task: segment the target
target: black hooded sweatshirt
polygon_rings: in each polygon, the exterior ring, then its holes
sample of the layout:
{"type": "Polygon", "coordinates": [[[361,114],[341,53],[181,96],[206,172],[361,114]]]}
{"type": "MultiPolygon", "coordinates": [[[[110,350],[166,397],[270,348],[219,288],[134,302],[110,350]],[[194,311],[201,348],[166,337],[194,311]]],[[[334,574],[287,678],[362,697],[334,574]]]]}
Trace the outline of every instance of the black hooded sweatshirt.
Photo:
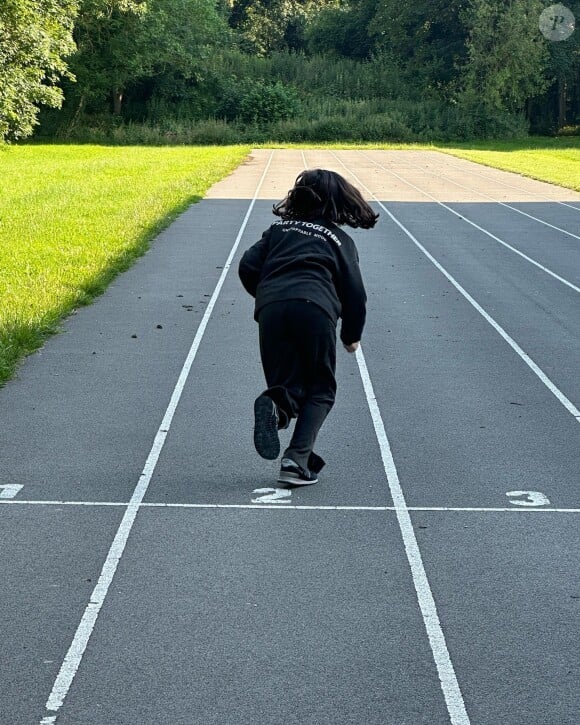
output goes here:
{"type": "Polygon", "coordinates": [[[257,321],[260,310],[269,303],[293,299],[307,299],[321,307],[335,323],[341,316],[342,322],[340,337],[343,343],[347,345],[360,341],[366,317],[366,294],[360,271],[358,253],[352,238],[336,225],[323,220],[280,220],[273,223],[263,234],[261,239],[244,253],[239,266],[239,276],[244,287],[255,299],[255,317],[257,321]]]}

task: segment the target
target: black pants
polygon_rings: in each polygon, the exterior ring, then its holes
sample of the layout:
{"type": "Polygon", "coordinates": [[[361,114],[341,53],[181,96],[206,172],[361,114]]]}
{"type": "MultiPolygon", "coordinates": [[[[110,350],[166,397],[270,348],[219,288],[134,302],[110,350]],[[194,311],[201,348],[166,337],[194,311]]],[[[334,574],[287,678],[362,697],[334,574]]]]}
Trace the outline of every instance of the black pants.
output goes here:
{"type": "Polygon", "coordinates": [[[307,300],[297,299],[268,304],[259,313],[260,352],[268,390],[264,393],[273,399],[280,411],[280,427],[286,427],[292,417],[297,419],[291,442],[282,456],[290,458],[304,468],[318,473],[324,465],[324,461],[312,451],[317,435],[335,401],[336,387],[335,373],[336,363],[336,324],[319,306],[307,300]]]}

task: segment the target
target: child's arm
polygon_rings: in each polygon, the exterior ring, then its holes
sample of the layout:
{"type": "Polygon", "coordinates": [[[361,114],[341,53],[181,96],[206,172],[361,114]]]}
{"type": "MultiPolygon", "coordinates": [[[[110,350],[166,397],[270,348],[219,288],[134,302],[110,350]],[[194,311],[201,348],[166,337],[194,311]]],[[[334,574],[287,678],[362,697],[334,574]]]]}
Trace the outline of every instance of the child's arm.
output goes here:
{"type": "Polygon", "coordinates": [[[262,238],[245,252],[241,259],[238,271],[239,277],[245,289],[251,296],[255,297],[258,284],[260,280],[261,271],[268,252],[269,246],[270,229],[263,233],[262,238]]]}
{"type": "Polygon", "coordinates": [[[358,255],[354,242],[349,238],[350,243],[343,243],[339,253],[341,278],[338,292],[342,307],[341,317],[342,321],[340,337],[346,349],[350,352],[355,352],[361,339],[366,317],[366,303],[367,297],[359,266],[358,255]]]}

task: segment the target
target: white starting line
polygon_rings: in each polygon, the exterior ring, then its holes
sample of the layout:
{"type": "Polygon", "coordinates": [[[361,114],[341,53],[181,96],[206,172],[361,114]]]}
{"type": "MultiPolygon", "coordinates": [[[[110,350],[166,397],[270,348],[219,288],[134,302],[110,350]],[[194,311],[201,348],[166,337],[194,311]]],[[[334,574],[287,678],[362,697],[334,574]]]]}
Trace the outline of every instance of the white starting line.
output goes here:
{"type": "MultiPolygon", "coordinates": [[[[256,503],[244,504],[190,503],[146,502],[138,505],[138,509],[153,508],[178,509],[210,509],[293,510],[316,511],[393,512],[403,511],[418,512],[436,512],[497,513],[557,513],[580,514],[580,508],[516,506],[510,507],[471,507],[449,506],[410,506],[400,507],[394,506],[336,505],[295,505],[281,501],[277,504],[260,504],[256,503]]],[[[131,502],[42,500],[20,500],[14,499],[0,501],[0,505],[48,506],[129,508],[131,502]]]]}

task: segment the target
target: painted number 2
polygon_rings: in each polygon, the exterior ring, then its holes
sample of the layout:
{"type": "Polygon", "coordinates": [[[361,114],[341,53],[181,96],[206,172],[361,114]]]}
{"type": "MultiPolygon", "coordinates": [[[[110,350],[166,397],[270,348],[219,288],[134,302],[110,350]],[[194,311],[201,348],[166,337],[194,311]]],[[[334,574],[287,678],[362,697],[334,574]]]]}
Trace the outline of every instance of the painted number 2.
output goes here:
{"type": "Polygon", "coordinates": [[[23,487],[23,485],[13,484],[6,484],[4,485],[0,485],[0,499],[10,499],[14,498],[17,494],[23,487]]]}
{"type": "Polygon", "coordinates": [[[287,499],[291,498],[291,490],[287,489],[267,488],[254,489],[253,494],[261,494],[256,498],[252,498],[252,503],[288,503],[287,499]]]}
{"type": "Polygon", "coordinates": [[[550,505],[550,501],[543,493],[535,491],[511,491],[506,493],[506,496],[510,499],[510,503],[514,505],[521,506],[534,507],[550,505]]]}

